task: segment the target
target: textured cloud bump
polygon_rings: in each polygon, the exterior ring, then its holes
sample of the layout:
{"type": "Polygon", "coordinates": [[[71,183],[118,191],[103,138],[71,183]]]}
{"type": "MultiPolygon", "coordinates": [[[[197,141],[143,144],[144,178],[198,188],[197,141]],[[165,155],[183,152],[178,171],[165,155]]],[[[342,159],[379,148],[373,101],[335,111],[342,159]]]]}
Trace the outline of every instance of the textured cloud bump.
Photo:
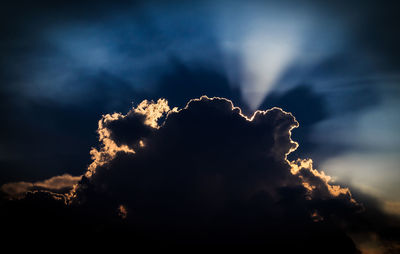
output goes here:
{"type": "Polygon", "coordinates": [[[259,243],[286,249],[295,248],[322,253],[339,251],[343,253],[358,253],[357,247],[346,233],[352,218],[358,218],[364,209],[352,196],[348,189],[332,184],[329,176],[313,168],[311,159],[292,161],[287,160],[287,155],[299,145],[291,139],[291,130],[299,125],[294,116],[278,108],[256,112],[249,118],[242,114],[240,109],[233,106],[232,102],[223,98],[203,97],[191,100],[184,109],[170,108],[166,100],[161,99],[156,102],[144,101],[125,115],[118,113],[104,115],[99,122],[98,134],[101,145],[99,149],[93,148],[91,152],[93,160],[79,182],[73,186],[71,191],[63,195],[63,202],[52,198],[52,192],[29,192],[24,199],[15,201],[6,209],[11,217],[18,218],[17,225],[26,223],[35,228],[41,228],[47,232],[61,228],[67,232],[79,232],[89,235],[96,233],[122,233],[139,243],[153,242],[164,243],[259,243]],[[32,204],[36,206],[27,212],[26,207],[32,204]],[[41,220],[33,220],[30,216],[38,216],[41,220]]]}

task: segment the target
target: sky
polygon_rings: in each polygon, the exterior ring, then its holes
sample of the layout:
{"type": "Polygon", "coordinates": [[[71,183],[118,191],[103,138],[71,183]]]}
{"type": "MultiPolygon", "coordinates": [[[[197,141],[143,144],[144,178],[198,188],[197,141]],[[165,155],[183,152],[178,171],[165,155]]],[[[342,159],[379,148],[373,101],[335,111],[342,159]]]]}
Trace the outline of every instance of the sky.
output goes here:
{"type": "MultiPolygon", "coordinates": [[[[348,248],[346,237],[355,243],[353,247],[367,253],[382,253],[400,248],[399,239],[382,233],[397,224],[400,213],[400,113],[400,61],[399,4],[394,1],[289,1],[95,1],[17,1],[5,1],[0,11],[0,109],[3,119],[0,129],[0,183],[3,194],[24,204],[23,200],[36,198],[51,212],[52,202],[41,196],[50,193],[77,206],[83,200],[88,200],[76,214],[87,213],[89,205],[107,207],[114,212],[118,206],[120,218],[128,219],[134,209],[143,220],[133,219],[125,224],[104,226],[109,232],[121,228],[139,236],[143,231],[128,231],[132,225],[147,229],[155,227],[151,219],[174,229],[176,238],[189,226],[198,231],[197,239],[215,241],[215,236],[207,238],[193,221],[201,215],[185,210],[206,204],[210,209],[202,211],[215,221],[214,212],[239,218],[240,226],[254,238],[239,240],[225,231],[212,231],[227,236],[220,241],[235,240],[249,242],[271,234],[255,227],[255,222],[270,228],[287,226],[285,219],[292,218],[297,226],[306,220],[302,213],[312,213],[312,220],[303,225],[311,233],[302,240],[307,243],[320,232],[336,232],[328,218],[338,214],[334,207],[346,207],[346,216],[340,218],[347,227],[335,235],[339,247],[348,248]],[[267,211],[271,218],[276,218],[276,225],[253,214],[254,221],[248,222],[240,212],[229,213],[220,207],[231,199],[240,200],[232,205],[243,208],[248,194],[262,191],[269,195],[259,195],[254,209],[265,209],[260,199],[267,199],[274,204],[280,200],[296,200],[298,215],[282,218],[276,215],[280,210],[289,211],[292,204],[267,211]],[[184,216],[172,226],[166,216],[180,216],[161,201],[155,205],[166,214],[152,213],[147,201],[164,199],[161,189],[167,190],[184,216]],[[281,108],[284,115],[289,114],[289,128],[278,120],[265,126],[261,123],[276,111],[265,111],[274,107],[281,108]],[[109,197],[103,206],[97,203],[98,198],[105,196],[94,191],[103,186],[110,186],[109,197]],[[375,226],[367,230],[354,230],[363,223],[349,223],[349,217],[354,221],[373,220],[375,226]],[[191,189],[179,179],[185,179],[202,189],[214,190],[215,198],[209,192],[191,189]],[[199,202],[190,203],[186,197],[177,194],[179,189],[192,195],[199,202]],[[305,198],[295,191],[300,186],[311,193],[305,198]],[[280,154],[264,158],[258,154],[271,150],[280,154]],[[125,178],[131,180],[126,193],[117,187],[126,185],[125,178]],[[271,170],[264,174],[259,172],[262,162],[271,170]],[[266,113],[257,121],[256,109],[266,113]],[[116,169],[114,174],[104,173],[104,168],[116,169]],[[217,167],[233,168],[231,174],[217,167]],[[177,190],[164,181],[176,182],[177,190]],[[156,196],[142,195],[145,189],[156,196]],[[136,168],[138,172],[126,171],[126,167],[136,168]],[[199,137],[209,141],[211,145],[205,145],[199,137]],[[183,168],[192,169],[192,173],[184,173],[183,168]],[[243,168],[255,168],[246,174],[243,168]],[[310,207],[308,200],[318,200],[310,207]],[[366,215],[351,217],[364,211],[366,215]],[[146,169],[153,174],[139,173],[146,169]],[[298,142],[297,150],[290,146],[298,142]],[[373,234],[375,241],[367,241],[373,234]],[[271,143],[270,136],[278,143],[271,143]],[[204,156],[202,160],[193,155],[204,156]]],[[[218,229],[234,225],[233,220],[221,220],[218,229]]],[[[4,201],[13,215],[15,206],[4,201]]],[[[153,239],[165,237],[160,229],[153,239]]],[[[79,222],[87,219],[83,214],[79,222]]]]}

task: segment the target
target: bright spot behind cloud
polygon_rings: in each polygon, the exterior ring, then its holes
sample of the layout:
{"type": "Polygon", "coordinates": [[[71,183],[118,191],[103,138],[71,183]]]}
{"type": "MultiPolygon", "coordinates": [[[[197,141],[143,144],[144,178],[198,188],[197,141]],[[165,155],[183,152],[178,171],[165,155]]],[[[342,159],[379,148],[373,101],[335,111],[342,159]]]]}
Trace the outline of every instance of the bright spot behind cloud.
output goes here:
{"type": "Polygon", "coordinates": [[[309,20],[303,15],[298,13],[294,14],[286,9],[279,9],[263,7],[261,12],[257,6],[253,6],[247,10],[243,10],[241,17],[234,17],[228,13],[221,14],[222,19],[221,26],[221,46],[224,51],[228,53],[238,54],[238,58],[241,63],[241,67],[236,76],[243,97],[248,106],[253,110],[258,108],[267,94],[271,91],[288,67],[293,62],[300,52],[309,20]]]}

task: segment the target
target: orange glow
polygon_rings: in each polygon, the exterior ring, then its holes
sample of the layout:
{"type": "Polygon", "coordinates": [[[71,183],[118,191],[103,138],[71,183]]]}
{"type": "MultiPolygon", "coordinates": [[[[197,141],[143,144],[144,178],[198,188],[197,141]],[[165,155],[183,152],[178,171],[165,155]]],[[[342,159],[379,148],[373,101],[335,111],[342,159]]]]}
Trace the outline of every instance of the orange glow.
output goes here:
{"type": "Polygon", "coordinates": [[[311,214],[311,218],[312,218],[314,222],[319,222],[324,220],[324,219],[323,217],[319,215],[317,211],[315,211],[311,214]]]}
{"type": "Polygon", "coordinates": [[[124,205],[120,205],[118,208],[118,214],[122,219],[126,219],[127,217],[127,213],[128,213],[127,209],[124,205]]]}
{"type": "Polygon", "coordinates": [[[145,124],[152,127],[157,129],[160,127],[157,122],[164,114],[169,112],[172,111],[177,111],[176,107],[171,110],[166,99],[159,99],[156,104],[152,101],[145,100],[140,103],[137,107],[132,109],[133,112],[147,116],[146,117],[145,124]]]}
{"type": "MultiPolygon", "coordinates": [[[[324,186],[323,186],[333,197],[337,197],[341,195],[346,195],[350,197],[350,202],[357,203],[351,196],[350,190],[347,188],[343,188],[338,185],[331,185],[330,183],[332,179],[330,176],[326,175],[323,171],[319,171],[313,168],[313,163],[312,159],[297,159],[296,161],[288,162],[291,167],[291,173],[294,175],[298,175],[303,182],[303,186],[310,192],[311,192],[318,188],[312,183],[312,179],[310,179],[302,174],[301,173],[303,170],[309,172],[314,177],[320,179],[324,186]]],[[[317,189],[321,190],[320,188],[317,189]]]]}
{"type": "Polygon", "coordinates": [[[56,176],[42,181],[34,182],[23,182],[25,181],[17,182],[13,182],[5,184],[1,186],[1,191],[7,194],[11,198],[17,198],[15,199],[23,198],[27,192],[31,191],[35,191],[35,189],[42,189],[49,192],[62,190],[63,189],[67,189],[71,188],[78,183],[82,176],[74,176],[67,174],[56,176]]]}

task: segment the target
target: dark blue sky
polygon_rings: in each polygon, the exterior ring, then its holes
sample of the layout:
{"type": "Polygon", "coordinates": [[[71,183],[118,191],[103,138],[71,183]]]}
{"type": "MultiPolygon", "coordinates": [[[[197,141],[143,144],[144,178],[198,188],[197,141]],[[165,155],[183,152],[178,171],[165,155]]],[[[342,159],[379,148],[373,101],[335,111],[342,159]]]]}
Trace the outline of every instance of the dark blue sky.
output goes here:
{"type": "Polygon", "coordinates": [[[159,2],[107,1],[58,1],[13,1],[1,7],[0,46],[0,111],[3,117],[0,135],[0,183],[23,180],[38,180],[67,172],[74,175],[82,174],[90,161],[89,149],[97,143],[96,127],[101,115],[115,111],[124,113],[144,99],[166,98],[171,106],[183,107],[189,99],[203,95],[227,97],[249,114],[255,110],[278,106],[293,113],[301,126],[292,133],[301,146],[292,156],[312,157],[316,165],[341,181],[383,198],[392,204],[398,204],[400,180],[399,164],[400,140],[397,132],[400,126],[399,108],[400,104],[400,49],[398,3],[372,1],[336,1],[332,4],[314,1],[190,1],[159,2]]]}

